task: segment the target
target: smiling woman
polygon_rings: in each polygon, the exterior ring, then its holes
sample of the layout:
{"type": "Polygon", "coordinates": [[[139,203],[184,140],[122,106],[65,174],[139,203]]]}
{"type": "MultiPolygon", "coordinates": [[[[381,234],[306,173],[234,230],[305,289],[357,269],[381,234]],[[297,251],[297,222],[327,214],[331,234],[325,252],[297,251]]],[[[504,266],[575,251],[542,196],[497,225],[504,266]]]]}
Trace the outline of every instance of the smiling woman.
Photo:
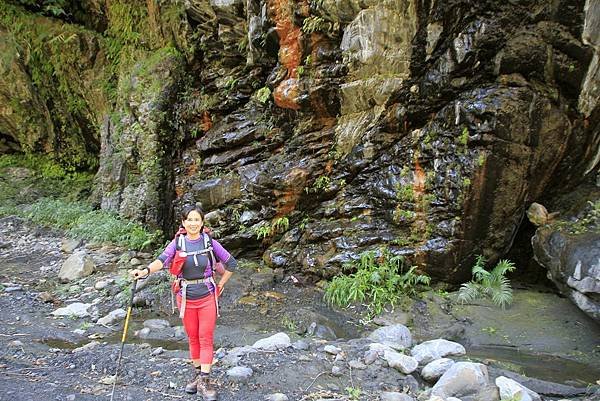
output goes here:
{"type": "Polygon", "coordinates": [[[184,207],[181,217],[182,226],[171,243],[167,246],[161,255],[146,268],[131,270],[130,275],[136,279],[143,278],[165,267],[170,267],[170,272],[177,277],[173,287],[177,295],[177,303],[188,338],[190,355],[194,368],[193,380],[186,386],[185,392],[194,393],[200,391],[205,400],[216,400],[217,393],[209,379],[213,358],[213,341],[218,311],[218,299],[237,264],[237,260],[204,230],[204,214],[201,209],[195,206],[184,207]],[[217,285],[213,276],[216,270],[221,276],[217,285]]]}

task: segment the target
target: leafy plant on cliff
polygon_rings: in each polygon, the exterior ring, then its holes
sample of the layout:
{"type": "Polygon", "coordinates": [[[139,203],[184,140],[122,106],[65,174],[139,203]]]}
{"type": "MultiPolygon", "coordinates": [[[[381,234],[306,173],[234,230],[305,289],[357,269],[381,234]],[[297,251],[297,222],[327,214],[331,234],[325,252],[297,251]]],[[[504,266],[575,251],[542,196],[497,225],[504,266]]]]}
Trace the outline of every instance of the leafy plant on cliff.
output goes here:
{"type": "Polygon", "coordinates": [[[269,99],[271,95],[271,90],[267,87],[262,87],[257,91],[255,96],[257,100],[261,103],[266,103],[269,99]]]}
{"type": "Polygon", "coordinates": [[[326,21],[321,17],[315,16],[311,16],[304,19],[302,29],[303,33],[309,34],[315,32],[326,32],[332,29],[332,24],[326,21]]]}
{"type": "Polygon", "coordinates": [[[387,248],[382,248],[380,257],[373,251],[368,251],[361,253],[359,259],[343,266],[345,270],[355,270],[353,274],[336,276],[327,286],[324,297],[329,304],[345,307],[354,302],[366,302],[369,316],[371,317],[380,314],[388,304],[393,308],[402,296],[415,295],[418,287],[424,285],[430,285],[430,276],[415,273],[416,266],[407,267],[402,256],[395,255],[387,248]]]}
{"type": "Polygon", "coordinates": [[[476,258],[476,263],[472,269],[472,273],[473,279],[466,283],[462,284],[458,294],[458,299],[461,303],[470,302],[476,299],[485,298],[490,298],[494,304],[503,308],[512,303],[512,290],[509,280],[504,276],[509,272],[514,271],[516,267],[513,262],[506,260],[500,260],[491,272],[485,269],[485,258],[480,255],[476,258]]]}

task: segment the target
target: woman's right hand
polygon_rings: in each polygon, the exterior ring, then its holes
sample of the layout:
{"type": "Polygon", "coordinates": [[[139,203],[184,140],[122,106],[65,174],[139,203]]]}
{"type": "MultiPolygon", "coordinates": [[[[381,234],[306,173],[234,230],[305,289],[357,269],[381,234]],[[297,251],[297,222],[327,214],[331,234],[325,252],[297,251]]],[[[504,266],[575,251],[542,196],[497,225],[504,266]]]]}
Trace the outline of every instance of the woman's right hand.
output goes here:
{"type": "Polygon", "coordinates": [[[130,271],[129,273],[132,278],[136,280],[146,278],[149,274],[149,270],[148,268],[145,268],[141,269],[135,269],[130,271]]]}

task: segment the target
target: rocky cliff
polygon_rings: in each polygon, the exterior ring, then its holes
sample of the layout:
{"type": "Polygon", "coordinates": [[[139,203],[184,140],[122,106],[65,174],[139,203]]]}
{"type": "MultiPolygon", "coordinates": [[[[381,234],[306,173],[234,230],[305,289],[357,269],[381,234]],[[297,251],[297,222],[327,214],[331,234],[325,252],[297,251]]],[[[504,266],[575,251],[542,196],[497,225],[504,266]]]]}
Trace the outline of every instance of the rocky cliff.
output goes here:
{"type": "Polygon", "coordinates": [[[260,254],[269,265],[330,277],[363,250],[385,244],[433,276],[452,281],[464,281],[477,253],[493,259],[508,251],[529,204],[566,192],[597,173],[599,157],[598,10],[597,2],[578,0],[543,1],[325,0],[90,1],[63,3],[64,14],[40,16],[18,6],[2,5],[3,56],[4,79],[0,85],[0,138],[4,149],[47,151],[58,155],[85,154],[88,166],[99,165],[94,198],[99,205],[170,232],[173,228],[173,211],[185,203],[201,202],[216,233],[236,254],[260,254]],[[33,58],[21,52],[39,39],[40,55],[33,58]],[[45,78],[36,81],[37,60],[43,60],[45,78]],[[32,30],[45,26],[45,37],[31,36],[32,30]]]}

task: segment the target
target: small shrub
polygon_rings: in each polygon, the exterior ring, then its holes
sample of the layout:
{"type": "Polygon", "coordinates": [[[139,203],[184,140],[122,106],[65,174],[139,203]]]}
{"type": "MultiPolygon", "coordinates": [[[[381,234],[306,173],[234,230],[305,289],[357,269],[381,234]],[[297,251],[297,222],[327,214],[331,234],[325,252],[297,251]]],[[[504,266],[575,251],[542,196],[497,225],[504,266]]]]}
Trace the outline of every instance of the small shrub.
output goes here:
{"type": "Polygon", "coordinates": [[[311,188],[305,188],[305,192],[307,193],[311,193],[311,192],[315,193],[323,191],[329,189],[331,182],[331,178],[327,176],[323,175],[317,178],[314,182],[311,188]]]}
{"type": "Polygon", "coordinates": [[[334,278],[327,287],[325,293],[325,299],[328,303],[343,307],[347,306],[353,302],[367,302],[368,313],[371,317],[380,314],[388,304],[394,306],[403,295],[415,295],[418,285],[429,285],[431,279],[426,275],[415,274],[416,265],[406,269],[403,257],[392,254],[387,248],[383,248],[380,257],[376,257],[374,251],[363,252],[358,260],[343,266],[348,270],[356,270],[356,272],[349,275],[342,275],[334,278]]]}
{"type": "Polygon", "coordinates": [[[415,197],[414,192],[413,186],[410,184],[405,185],[397,184],[396,187],[396,197],[398,201],[403,202],[413,202],[415,197]]]}
{"type": "Polygon", "coordinates": [[[357,387],[347,387],[345,388],[348,394],[348,396],[350,400],[359,400],[362,392],[361,393],[361,389],[357,387]]]}
{"type": "Polygon", "coordinates": [[[464,146],[466,146],[468,142],[469,136],[469,131],[467,127],[463,127],[461,134],[458,138],[458,143],[464,146]]]}
{"type": "Polygon", "coordinates": [[[286,232],[289,227],[289,220],[287,216],[283,216],[275,220],[272,225],[272,234],[286,232]]]}
{"type": "Polygon", "coordinates": [[[321,17],[315,16],[311,16],[304,19],[302,29],[303,33],[309,34],[315,32],[326,32],[332,29],[332,24],[328,22],[321,17]]]}
{"type": "Polygon", "coordinates": [[[282,319],[282,323],[283,327],[287,329],[290,332],[296,332],[297,328],[298,329],[297,325],[294,321],[294,320],[287,316],[284,316],[282,319]]]}
{"type": "Polygon", "coordinates": [[[479,255],[472,269],[472,274],[473,278],[470,282],[462,284],[458,294],[458,299],[461,303],[470,302],[476,299],[485,298],[490,298],[494,304],[503,308],[507,305],[512,303],[512,290],[509,280],[505,277],[505,273],[514,271],[516,267],[513,262],[506,260],[500,260],[491,272],[485,269],[485,258],[479,255]]]}
{"type": "Polygon", "coordinates": [[[256,93],[256,98],[259,102],[264,104],[265,103],[270,99],[271,94],[271,90],[267,87],[264,87],[259,89],[256,93]]]}
{"type": "Polygon", "coordinates": [[[257,237],[257,240],[260,240],[266,238],[270,236],[272,231],[271,227],[268,223],[264,222],[258,226],[254,228],[254,231],[257,237]]]}

